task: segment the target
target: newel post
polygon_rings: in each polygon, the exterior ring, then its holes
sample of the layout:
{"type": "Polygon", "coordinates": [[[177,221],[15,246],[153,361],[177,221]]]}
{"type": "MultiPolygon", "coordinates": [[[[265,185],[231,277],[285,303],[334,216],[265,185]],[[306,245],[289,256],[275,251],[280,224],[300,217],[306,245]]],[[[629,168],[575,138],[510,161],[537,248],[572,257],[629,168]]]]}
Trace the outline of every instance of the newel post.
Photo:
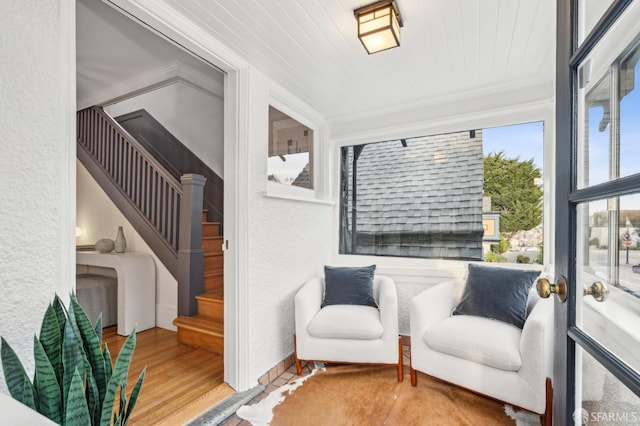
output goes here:
{"type": "Polygon", "coordinates": [[[202,246],[202,220],[203,198],[203,188],[206,180],[203,176],[195,174],[186,174],[180,177],[183,190],[180,207],[178,262],[178,315],[189,316],[197,314],[197,302],[195,297],[203,292],[204,270],[204,262],[202,246]]]}

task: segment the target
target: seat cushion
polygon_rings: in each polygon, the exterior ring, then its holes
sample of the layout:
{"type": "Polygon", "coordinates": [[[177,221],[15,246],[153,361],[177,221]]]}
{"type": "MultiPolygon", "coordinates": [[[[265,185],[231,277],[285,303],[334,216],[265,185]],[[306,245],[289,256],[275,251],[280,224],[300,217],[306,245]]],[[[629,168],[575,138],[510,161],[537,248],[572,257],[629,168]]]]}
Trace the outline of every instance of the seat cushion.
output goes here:
{"type": "Polygon", "coordinates": [[[323,301],[321,307],[343,304],[350,305],[360,305],[378,307],[373,292],[373,280],[376,266],[372,265],[365,267],[339,267],[325,266],[325,288],[323,301]]]}
{"type": "Polygon", "coordinates": [[[520,342],[522,330],[510,324],[485,318],[472,316],[451,316],[432,325],[425,333],[423,337],[428,346],[434,350],[481,364],[507,371],[516,371],[521,367],[522,361],[520,353],[520,342]]]}
{"type": "Polygon", "coordinates": [[[463,294],[459,304],[453,311],[453,315],[471,315],[484,317],[506,322],[522,328],[526,318],[526,309],[528,292],[540,272],[533,270],[521,270],[509,268],[483,266],[471,263],[468,266],[468,273],[463,294]]]}
{"type": "Polygon", "coordinates": [[[373,307],[356,305],[331,305],[319,310],[311,320],[308,326],[308,330],[311,335],[318,338],[331,338],[348,339],[371,340],[379,339],[382,335],[384,331],[382,324],[380,320],[379,310],[373,307]]]}

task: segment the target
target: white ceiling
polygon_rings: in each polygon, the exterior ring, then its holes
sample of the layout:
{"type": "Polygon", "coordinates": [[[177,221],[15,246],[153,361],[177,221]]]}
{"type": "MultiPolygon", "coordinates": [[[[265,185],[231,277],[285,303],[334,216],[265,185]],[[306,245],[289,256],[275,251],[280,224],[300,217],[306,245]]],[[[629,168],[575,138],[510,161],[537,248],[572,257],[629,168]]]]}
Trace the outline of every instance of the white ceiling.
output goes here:
{"type": "MultiPolygon", "coordinates": [[[[548,0],[397,0],[404,22],[400,47],[368,56],[357,38],[354,10],[371,2],[363,0],[162,0],[206,30],[277,83],[289,90],[329,119],[412,103],[428,103],[431,98],[477,92],[507,86],[530,87],[546,83],[553,88],[555,45],[555,1],[548,0]]],[[[129,20],[127,30],[117,27],[117,33],[137,40],[125,49],[131,54],[125,62],[122,50],[115,51],[120,57],[105,58],[107,49],[97,49],[81,39],[91,34],[92,43],[106,41],[99,34],[114,23],[95,25],[92,14],[82,12],[89,0],[78,0],[78,89],[91,90],[91,85],[108,84],[107,80],[143,71],[145,66],[158,66],[166,57],[150,55],[153,37],[129,20]]]]}
{"type": "Polygon", "coordinates": [[[125,93],[143,89],[150,84],[155,87],[175,81],[179,76],[186,77],[191,84],[196,84],[205,90],[222,93],[223,76],[220,71],[187,53],[133,21],[112,7],[97,0],[76,0],[76,43],[77,95],[79,109],[96,104],[103,105],[122,98],[125,93]]]}

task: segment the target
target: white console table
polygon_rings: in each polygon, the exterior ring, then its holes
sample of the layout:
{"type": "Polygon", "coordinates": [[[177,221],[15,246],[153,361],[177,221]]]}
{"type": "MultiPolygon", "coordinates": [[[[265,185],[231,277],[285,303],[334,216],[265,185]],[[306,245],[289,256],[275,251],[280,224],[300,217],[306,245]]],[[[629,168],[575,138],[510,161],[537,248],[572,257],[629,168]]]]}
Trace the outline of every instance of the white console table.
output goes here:
{"type": "Polygon", "coordinates": [[[79,264],[111,268],[115,269],[117,276],[117,301],[118,305],[117,320],[117,334],[122,335],[127,335],[135,328],[137,332],[155,327],[156,294],[155,289],[155,267],[152,257],[145,253],[128,252],[120,253],[76,252],[76,263],[79,264]]]}

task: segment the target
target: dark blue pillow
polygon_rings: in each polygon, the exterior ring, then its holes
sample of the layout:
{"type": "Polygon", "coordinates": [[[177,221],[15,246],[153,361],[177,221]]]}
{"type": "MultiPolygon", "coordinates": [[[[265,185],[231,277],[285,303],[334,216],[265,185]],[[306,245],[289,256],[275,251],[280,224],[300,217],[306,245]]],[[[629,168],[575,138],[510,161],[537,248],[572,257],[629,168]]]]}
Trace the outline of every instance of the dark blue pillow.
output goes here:
{"type": "Polygon", "coordinates": [[[324,298],[321,307],[332,305],[363,305],[367,306],[378,307],[373,294],[373,279],[376,266],[372,265],[365,267],[337,267],[325,266],[325,287],[324,298]]]}
{"type": "Polygon", "coordinates": [[[526,317],[526,308],[528,293],[534,281],[541,272],[532,270],[523,270],[468,264],[468,274],[463,294],[460,302],[454,310],[452,315],[471,315],[494,319],[515,325],[519,328],[523,328],[526,317]]]}

